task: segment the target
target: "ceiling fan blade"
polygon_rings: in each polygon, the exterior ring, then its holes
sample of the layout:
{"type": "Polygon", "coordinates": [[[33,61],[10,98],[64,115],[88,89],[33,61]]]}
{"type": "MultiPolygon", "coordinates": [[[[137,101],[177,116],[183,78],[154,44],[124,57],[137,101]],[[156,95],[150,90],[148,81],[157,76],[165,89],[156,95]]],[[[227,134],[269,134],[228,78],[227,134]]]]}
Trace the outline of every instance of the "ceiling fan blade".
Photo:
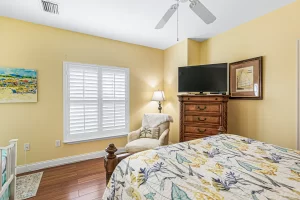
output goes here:
{"type": "Polygon", "coordinates": [[[156,29],[162,29],[172,16],[175,13],[179,6],[179,4],[175,4],[171,6],[171,7],[165,14],[155,28],[156,29]]]}
{"type": "Polygon", "coordinates": [[[213,23],[216,19],[216,18],[202,3],[198,0],[192,0],[190,6],[190,7],[195,13],[197,15],[207,24],[209,24],[213,23]]]}

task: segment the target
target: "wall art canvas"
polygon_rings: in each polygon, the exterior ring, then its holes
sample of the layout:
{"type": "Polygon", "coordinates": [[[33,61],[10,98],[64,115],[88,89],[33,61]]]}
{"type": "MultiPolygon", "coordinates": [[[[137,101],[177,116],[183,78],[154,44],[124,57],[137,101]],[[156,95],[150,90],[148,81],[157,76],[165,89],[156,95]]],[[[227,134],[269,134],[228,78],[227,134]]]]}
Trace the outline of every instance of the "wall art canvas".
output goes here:
{"type": "Polygon", "coordinates": [[[263,64],[263,57],[256,57],[258,58],[254,58],[233,63],[229,63],[229,70],[230,88],[229,86],[230,92],[230,98],[233,99],[257,100],[262,100],[263,98],[262,76],[263,64]]]}
{"type": "Polygon", "coordinates": [[[240,92],[243,91],[253,91],[254,87],[253,78],[253,66],[249,66],[251,67],[239,68],[241,69],[236,69],[236,91],[240,92]]]}
{"type": "Polygon", "coordinates": [[[35,70],[30,69],[12,68],[4,68],[0,67],[0,103],[8,103],[31,102],[37,102],[37,71],[35,70]]]}

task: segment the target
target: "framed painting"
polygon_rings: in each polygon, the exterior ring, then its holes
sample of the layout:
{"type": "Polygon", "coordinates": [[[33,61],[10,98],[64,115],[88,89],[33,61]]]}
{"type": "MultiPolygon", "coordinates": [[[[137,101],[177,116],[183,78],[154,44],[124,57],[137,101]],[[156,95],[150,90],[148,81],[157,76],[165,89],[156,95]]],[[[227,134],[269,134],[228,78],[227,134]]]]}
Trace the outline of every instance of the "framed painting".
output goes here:
{"type": "Polygon", "coordinates": [[[1,68],[0,66],[0,103],[9,103],[32,102],[37,102],[37,71],[35,70],[30,69],[12,68],[1,68]]]}
{"type": "Polygon", "coordinates": [[[258,58],[254,58],[233,63],[229,63],[229,84],[230,98],[233,99],[258,100],[262,100],[263,98],[262,74],[262,70],[263,66],[262,65],[263,57],[256,57],[258,58]]]}

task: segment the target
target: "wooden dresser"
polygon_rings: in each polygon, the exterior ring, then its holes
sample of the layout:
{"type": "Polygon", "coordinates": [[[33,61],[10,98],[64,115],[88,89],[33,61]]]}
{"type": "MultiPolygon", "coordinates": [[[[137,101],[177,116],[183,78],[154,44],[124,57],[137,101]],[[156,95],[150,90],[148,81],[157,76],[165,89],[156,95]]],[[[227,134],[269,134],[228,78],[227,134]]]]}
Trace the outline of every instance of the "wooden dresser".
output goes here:
{"type": "Polygon", "coordinates": [[[227,103],[230,96],[222,95],[178,95],[180,103],[180,142],[192,140],[209,136],[218,134],[218,130],[220,126],[224,128],[224,132],[227,132],[227,103]]]}

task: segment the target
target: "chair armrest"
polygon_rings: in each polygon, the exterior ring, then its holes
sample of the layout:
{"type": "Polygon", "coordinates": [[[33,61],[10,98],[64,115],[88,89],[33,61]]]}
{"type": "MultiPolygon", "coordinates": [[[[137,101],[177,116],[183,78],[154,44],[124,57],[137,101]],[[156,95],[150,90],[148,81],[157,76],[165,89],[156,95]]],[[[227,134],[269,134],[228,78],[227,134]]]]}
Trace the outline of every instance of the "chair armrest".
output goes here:
{"type": "Polygon", "coordinates": [[[166,129],[161,135],[159,138],[159,142],[160,144],[159,145],[161,146],[168,145],[169,139],[169,133],[170,129],[166,129]]]}
{"type": "Polygon", "coordinates": [[[140,133],[140,128],[139,130],[133,131],[128,134],[128,143],[135,140],[139,139],[140,133]]]}

